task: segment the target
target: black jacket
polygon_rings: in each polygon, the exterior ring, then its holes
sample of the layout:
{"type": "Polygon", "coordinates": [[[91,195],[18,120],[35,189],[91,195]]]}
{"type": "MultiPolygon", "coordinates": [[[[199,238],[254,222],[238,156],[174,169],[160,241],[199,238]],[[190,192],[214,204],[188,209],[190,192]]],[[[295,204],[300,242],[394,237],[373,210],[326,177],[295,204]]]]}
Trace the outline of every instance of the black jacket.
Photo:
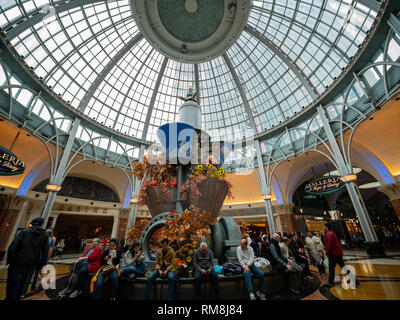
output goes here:
{"type": "Polygon", "coordinates": [[[40,268],[47,264],[49,236],[47,232],[43,229],[37,226],[33,226],[33,227],[22,230],[17,233],[16,237],[11,244],[8,249],[7,254],[7,264],[18,265],[34,266],[35,265],[40,268]]]}
{"type": "MultiPolygon", "coordinates": [[[[112,259],[112,263],[115,267],[116,266],[120,263],[121,256],[122,258],[122,250],[121,252],[120,248],[116,248],[117,252],[116,257],[112,259]]],[[[111,250],[107,249],[103,252],[101,259],[101,265],[106,265],[107,263],[108,262],[104,259],[110,254],[110,251],[111,250]]]]}

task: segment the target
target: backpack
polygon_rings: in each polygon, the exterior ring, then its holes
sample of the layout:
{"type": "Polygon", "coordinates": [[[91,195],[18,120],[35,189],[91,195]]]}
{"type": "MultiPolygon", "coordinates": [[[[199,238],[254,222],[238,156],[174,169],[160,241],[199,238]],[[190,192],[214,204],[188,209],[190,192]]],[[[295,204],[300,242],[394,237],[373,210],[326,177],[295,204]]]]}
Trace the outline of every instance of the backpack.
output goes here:
{"type": "Polygon", "coordinates": [[[270,272],[272,271],[272,267],[270,263],[267,259],[261,257],[257,257],[256,259],[255,257],[254,265],[261,271],[265,273],[270,272]]]}
{"type": "Polygon", "coordinates": [[[225,276],[235,275],[239,275],[242,274],[242,270],[241,266],[239,262],[227,262],[223,264],[223,272],[225,276]]]}

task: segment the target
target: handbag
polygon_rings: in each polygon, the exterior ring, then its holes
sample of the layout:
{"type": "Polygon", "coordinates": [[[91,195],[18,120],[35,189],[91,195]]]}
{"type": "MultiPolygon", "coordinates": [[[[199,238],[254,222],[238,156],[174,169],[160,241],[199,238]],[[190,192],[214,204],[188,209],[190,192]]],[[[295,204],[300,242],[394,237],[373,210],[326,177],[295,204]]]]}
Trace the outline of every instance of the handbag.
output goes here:
{"type": "Polygon", "coordinates": [[[261,271],[265,273],[271,272],[272,271],[272,267],[270,263],[267,259],[260,257],[256,257],[254,261],[254,266],[258,268],[261,271]]]}
{"type": "Polygon", "coordinates": [[[111,266],[104,266],[101,270],[102,273],[104,277],[108,276],[112,271],[116,269],[117,268],[113,265],[109,265],[111,266]]]}
{"type": "Polygon", "coordinates": [[[327,257],[328,256],[324,256],[322,263],[325,267],[325,268],[329,268],[329,261],[327,257]]]}

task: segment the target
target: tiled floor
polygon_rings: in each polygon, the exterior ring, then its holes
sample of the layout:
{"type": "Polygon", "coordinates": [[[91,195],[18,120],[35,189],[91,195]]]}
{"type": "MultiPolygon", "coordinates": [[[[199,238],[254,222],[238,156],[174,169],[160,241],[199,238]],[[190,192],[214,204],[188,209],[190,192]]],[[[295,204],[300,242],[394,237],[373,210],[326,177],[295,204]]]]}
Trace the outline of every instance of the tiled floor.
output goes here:
{"type": "MultiPolygon", "coordinates": [[[[343,253],[346,265],[354,267],[357,278],[361,281],[361,286],[356,289],[343,289],[340,282],[329,290],[331,295],[324,294],[328,289],[318,290],[302,300],[326,300],[333,297],[343,300],[400,300],[400,251],[393,251],[387,252],[387,258],[369,259],[364,251],[351,251],[347,250],[343,253]]],[[[75,261],[75,256],[64,256],[62,260],[57,260],[52,262],[56,269],[57,278],[64,276],[69,273],[69,263],[75,261]]],[[[0,268],[0,300],[4,299],[5,295],[7,272],[7,268],[0,268]]],[[[27,300],[46,300],[48,299],[43,290],[25,299],[27,300]]],[[[320,276],[321,283],[327,282],[327,276],[320,276]]],[[[336,274],[343,274],[337,265],[336,274]]],[[[311,269],[316,272],[316,268],[312,266],[311,269]]],[[[340,277],[336,280],[340,281],[340,277]]]]}

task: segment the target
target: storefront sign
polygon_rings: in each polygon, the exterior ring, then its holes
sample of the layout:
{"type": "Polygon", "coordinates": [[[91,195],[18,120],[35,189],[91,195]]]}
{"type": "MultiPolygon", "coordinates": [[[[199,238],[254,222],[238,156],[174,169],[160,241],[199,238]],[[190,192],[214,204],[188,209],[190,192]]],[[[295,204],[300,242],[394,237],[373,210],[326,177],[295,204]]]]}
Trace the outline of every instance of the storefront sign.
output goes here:
{"type": "Polygon", "coordinates": [[[0,146],[0,175],[18,175],[24,173],[25,169],[25,166],[23,161],[21,160],[15,155],[10,151],[0,146]]]}
{"type": "Polygon", "coordinates": [[[341,181],[339,176],[326,176],[328,177],[324,177],[317,179],[310,183],[305,186],[305,191],[310,194],[319,195],[321,195],[333,193],[338,191],[345,187],[345,182],[341,181]]]}

